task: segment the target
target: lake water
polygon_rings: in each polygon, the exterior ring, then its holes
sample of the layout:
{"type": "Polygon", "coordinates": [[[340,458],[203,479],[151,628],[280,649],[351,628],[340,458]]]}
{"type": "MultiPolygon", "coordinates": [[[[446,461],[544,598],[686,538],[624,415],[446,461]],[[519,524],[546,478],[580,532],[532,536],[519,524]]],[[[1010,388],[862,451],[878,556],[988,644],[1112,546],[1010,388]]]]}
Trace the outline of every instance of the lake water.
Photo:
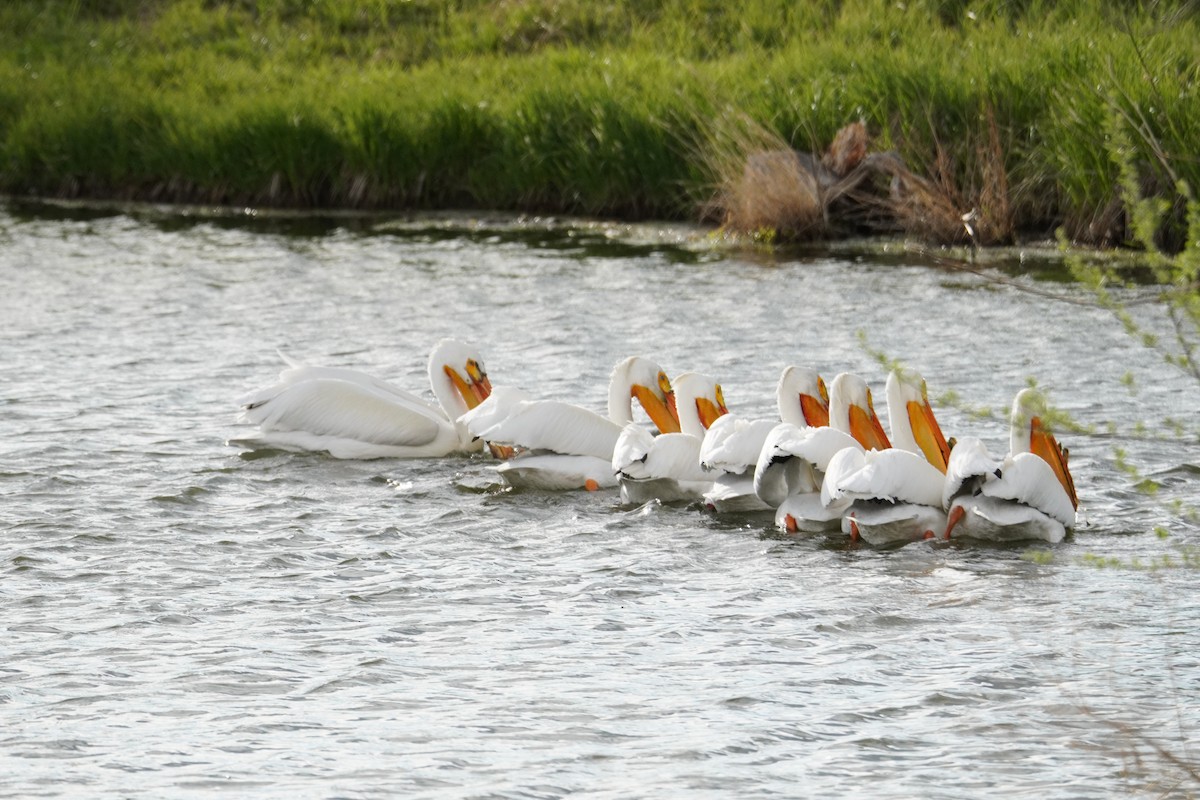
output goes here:
{"type": "MultiPolygon", "coordinates": [[[[1097,568],[1094,558],[1152,561],[1200,544],[1198,528],[1173,516],[1170,500],[1196,501],[1198,386],[1129,339],[1106,311],[1045,296],[1088,297],[1081,289],[989,269],[986,277],[940,267],[921,255],[849,249],[752,257],[715,247],[697,230],[512,219],[325,219],[9,207],[0,209],[0,795],[27,797],[474,797],[482,798],[773,797],[1073,798],[1195,796],[1199,787],[1152,750],[1200,762],[1200,618],[1195,569],[1097,568]],[[1004,409],[1030,376],[1082,423],[1118,426],[1116,435],[1063,434],[1082,504],[1076,534],[1052,548],[923,543],[882,551],[822,538],[788,540],[758,517],[715,518],[694,507],[622,507],[615,493],[505,493],[486,457],[345,462],[317,455],[243,451],[225,442],[240,433],[235,398],[279,373],[277,349],[312,363],[356,367],[428,395],[424,364],[431,345],[451,335],[481,347],[492,381],[602,409],[611,365],[634,352],[652,356],[671,373],[702,370],[721,380],[730,409],[748,416],[773,415],[775,379],[786,363],[860,372],[882,397],[884,371],[862,342],[923,372],[933,398],[953,389],[966,406],[1004,409]],[[1116,451],[1163,486],[1155,498],[1134,490],[1116,451]],[[1139,420],[1158,435],[1165,417],[1184,423],[1186,435],[1129,436],[1139,420]]],[[[1007,423],[934,402],[946,435],[979,435],[1003,453],[1007,423]]],[[[1149,305],[1135,307],[1148,325],[1162,327],[1149,305]]]]}

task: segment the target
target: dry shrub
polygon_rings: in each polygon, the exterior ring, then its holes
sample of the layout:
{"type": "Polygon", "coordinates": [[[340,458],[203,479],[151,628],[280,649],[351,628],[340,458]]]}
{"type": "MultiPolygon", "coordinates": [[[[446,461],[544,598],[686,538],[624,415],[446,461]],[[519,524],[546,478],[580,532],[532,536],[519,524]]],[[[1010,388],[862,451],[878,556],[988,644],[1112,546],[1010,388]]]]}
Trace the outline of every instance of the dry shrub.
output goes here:
{"type": "Polygon", "coordinates": [[[784,238],[817,238],[825,233],[825,209],[819,186],[802,155],[793,150],[782,137],[742,113],[731,111],[720,117],[708,131],[701,156],[713,188],[713,196],[707,207],[710,216],[718,220],[725,230],[736,233],[757,234],[767,231],[784,238]]]}
{"type": "Polygon", "coordinates": [[[730,192],[724,226],[742,231],[772,230],[789,238],[816,236],[825,229],[824,207],[818,183],[803,163],[799,154],[789,149],[754,152],[747,157],[744,169],[730,192]]]}
{"type": "Polygon", "coordinates": [[[859,233],[894,233],[899,230],[939,242],[960,242],[967,238],[960,205],[952,191],[948,158],[936,182],[913,175],[895,153],[872,153],[866,125],[860,121],[842,127],[827,150],[820,156],[794,151],[784,139],[743,114],[729,114],[710,130],[702,156],[716,188],[708,210],[726,231],[752,235],[768,232],[782,240],[803,240],[859,233]]]}
{"type": "Polygon", "coordinates": [[[985,244],[1009,244],[1015,239],[1015,218],[1012,206],[1003,146],[993,107],[988,106],[986,110],[987,138],[978,146],[978,160],[981,171],[981,183],[978,199],[977,237],[985,244]]]}
{"type": "Polygon", "coordinates": [[[902,230],[921,239],[941,244],[958,244],[970,241],[970,232],[964,223],[969,219],[970,211],[964,211],[964,204],[954,184],[952,160],[938,142],[929,180],[907,171],[896,176],[888,201],[889,208],[902,230]]]}
{"type": "Polygon", "coordinates": [[[989,106],[985,111],[985,131],[976,137],[975,153],[978,173],[975,184],[964,191],[959,188],[955,161],[934,134],[935,152],[927,171],[929,179],[909,173],[901,178],[890,199],[890,210],[907,233],[938,244],[957,244],[990,245],[1011,243],[1015,235],[1015,218],[1012,209],[1003,145],[993,109],[989,106]]]}
{"type": "Polygon", "coordinates": [[[841,129],[822,158],[822,165],[836,176],[844,178],[865,159],[868,151],[869,139],[865,124],[861,121],[850,124],[841,129]]]}
{"type": "Polygon", "coordinates": [[[975,149],[978,174],[975,187],[959,189],[955,159],[935,138],[935,152],[926,177],[913,173],[895,152],[870,152],[870,139],[864,122],[853,122],[839,131],[827,151],[819,156],[795,151],[782,138],[742,114],[728,116],[709,137],[704,158],[717,188],[710,209],[726,231],[753,234],[769,231],[782,240],[799,240],[859,233],[905,233],[936,244],[994,244],[1012,241],[1015,226],[999,128],[990,107],[975,149]]]}

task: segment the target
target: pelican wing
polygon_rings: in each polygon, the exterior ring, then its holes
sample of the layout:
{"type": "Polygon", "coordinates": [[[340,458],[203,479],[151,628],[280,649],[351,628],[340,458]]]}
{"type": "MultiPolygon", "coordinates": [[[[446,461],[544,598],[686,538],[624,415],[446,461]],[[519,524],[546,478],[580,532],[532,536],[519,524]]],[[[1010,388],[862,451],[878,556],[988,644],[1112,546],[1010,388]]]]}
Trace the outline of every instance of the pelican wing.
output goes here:
{"type": "Polygon", "coordinates": [[[509,415],[489,426],[472,425],[470,414],[462,416],[473,436],[492,442],[520,447],[529,450],[539,450],[562,454],[594,456],[610,463],[621,429],[619,425],[595,413],[578,406],[558,401],[517,401],[509,415]]]}
{"type": "Polygon", "coordinates": [[[821,498],[822,504],[827,506],[843,500],[846,494],[843,486],[851,477],[866,467],[866,460],[864,451],[860,448],[856,449],[848,447],[835,454],[828,464],[821,488],[821,498]]]}
{"type": "Polygon", "coordinates": [[[516,413],[522,404],[532,399],[528,393],[516,387],[504,386],[497,386],[485,400],[474,408],[458,417],[457,422],[465,426],[471,435],[478,438],[482,432],[491,428],[516,413]]]}
{"type": "Polygon", "coordinates": [[[612,457],[613,472],[638,477],[645,477],[645,462],[654,444],[655,438],[648,430],[635,423],[630,423],[623,428],[615,446],[612,457]]]}
{"type": "Polygon", "coordinates": [[[759,454],[755,470],[755,493],[768,504],[777,507],[790,495],[820,491],[823,475],[834,455],[846,448],[861,450],[861,446],[851,435],[830,427],[801,427],[785,422],[777,425],[770,431],[759,454]]]}
{"type": "Polygon", "coordinates": [[[307,379],[287,385],[268,398],[246,408],[242,416],[265,431],[302,432],[320,437],[332,437],[389,446],[427,446],[449,428],[449,420],[436,408],[407,393],[382,389],[368,382],[343,380],[338,378],[320,377],[307,379]]]}
{"type": "Polygon", "coordinates": [[[711,482],[711,478],[699,464],[700,440],[688,434],[672,433],[654,436],[637,424],[630,424],[623,429],[614,451],[612,463],[614,471],[626,477],[638,480],[645,480],[666,478],[678,480],[711,482]]]}
{"type": "Polygon", "coordinates": [[[699,461],[708,469],[719,469],[728,472],[741,473],[754,466],[757,462],[761,451],[768,436],[778,423],[768,419],[758,420],[746,420],[726,413],[713,422],[704,435],[699,454],[699,461]]]}
{"type": "Polygon", "coordinates": [[[822,488],[822,500],[827,504],[845,498],[884,501],[941,507],[944,475],[923,457],[910,452],[896,449],[862,452],[849,448],[836,454],[830,462],[822,488]]]}
{"type": "Polygon", "coordinates": [[[1053,469],[1044,459],[1034,453],[1019,453],[1005,460],[1001,468],[1001,476],[995,480],[986,482],[979,491],[985,496],[1018,502],[1039,510],[1059,522],[1067,529],[1074,528],[1075,510],[1070,498],[1064,489],[1053,469]]]}
{"type": "Polygon", "coordinates": [[[825,471],[834,455],[846,448],[861,450],[861,446],[850,434],[828,427],[813,427],[797,428],[793,426],[785,427],[786,423],[775,428],[768,440],[772,449],[772,457],[796,457],[805,460],[821,473],[825,471]]]}
{"type": "Polygon", "coordinates": [[[380,397],[391,397],[401,402],[416,405],[432,406],[414,394],[373,376],[358,370],[347,368],[312,366],[300,364],[280,354],[290,366],[280,372],[278,380],[272,385],[248,392],[238,399],[238,405],[251,409],[268,401],[291,387],[312,381],[325,380],[337,380],[356,385],[380,397]]]}
{"type": "Polygon", "coordinates": [[[948,509],[956,496],[974,492],[984,483],[1000,476],[1001,461],[990,454],[984,442],[976,437],[963,437],[955,445],[950,454],[943,490],[943,507],[948,509]]]}
{"type": "Polygon", "coordinates": [[[697,437],[682,433],[660,434],[653,441],[653,446],[647,455],[644,464],[648,477],[671,478],[684,481],[711,482],[712,478],[700,465],[699,457],[701,442],[697,437]]]}

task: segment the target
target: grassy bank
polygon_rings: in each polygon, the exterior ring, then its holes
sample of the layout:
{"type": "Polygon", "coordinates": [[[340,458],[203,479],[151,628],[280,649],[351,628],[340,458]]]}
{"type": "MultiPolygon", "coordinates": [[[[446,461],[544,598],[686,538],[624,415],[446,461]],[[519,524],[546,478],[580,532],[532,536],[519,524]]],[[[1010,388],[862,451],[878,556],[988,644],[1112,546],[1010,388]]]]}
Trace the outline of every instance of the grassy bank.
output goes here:
{"type": "MultiPolygon", "coordinates": [[[[0,192],[292,206],[506,209],[635,217],[694,218],[730,176],[729,151],[781,142],[804,151],[822,151],[843,125],[862,119],[877,150],[893,149],[955,208],[992,220],[996,241],[1012,234],[1045,235],[1060,226],[1079,241],[1114,242],[1125,238],[1118,188],[1122,163],[1135,162],[1146,192],[1179,204],[1178,180],[1200,188],[1200,15],[1189,2],[1097,3],[846,0],[718,2],[711,0],[505,0],[13,0],[0,6],[0,192]]],[[[1168,221],[1163,236],[1180,235],[1168,221]]]]}

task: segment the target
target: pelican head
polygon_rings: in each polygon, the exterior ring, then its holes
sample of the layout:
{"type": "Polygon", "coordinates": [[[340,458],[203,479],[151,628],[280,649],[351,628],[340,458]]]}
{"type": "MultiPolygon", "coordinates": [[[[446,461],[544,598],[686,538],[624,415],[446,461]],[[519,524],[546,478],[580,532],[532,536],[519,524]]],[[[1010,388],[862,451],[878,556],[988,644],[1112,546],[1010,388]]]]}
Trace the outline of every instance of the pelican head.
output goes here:
{"type": "Polygon", "coordinates": [[[693,372],[686,372],[676,377],[674,384],[677,395],[677,406],[681,431],[703,439],[706,430],[717,419],[728,412],[724,399],[722,386],[709,376],[693,372]]]}
{"type": "Polygon", "coordinates": [[[825,383],[816,371],[810,368],[795,366],[788,366],[783,370],[777,388],[777,402],[781,420],[800,427],[823,427],[829,425],[829,396],[825,383]]]}
{"type": "Polygon", "coordinates": [[[1043,421],[1050,409],[1045,397],[1036,389],[1026,388],[1017,393],[1013,403],[1010,422],[1010,453],[1015,456],[1020,453],[1032,453],[1039,456],[1049,464],[1077,510],[1078,505],[1077,496],[1068,463],[1069,451],[1060,445],[1043,421]]]}
{"type": "Polygon", "coordinates": [[[475,348],[453,339],[442,339],[433,347],[428,364],[428,372],[430,383],[440,403],[452,419],[479,405],[491,392],[491,386],[481,357],[475,348]]]}
{"type": "Polygon", "coordinates": [[[874,409],[870,390],[863,378],[851,373],[840,373],[833,380],[829,394],[829,426],[852,436],[866,450],[882,450],[890,448],[891,444],[874,409]]]}
{"type": "Polygon", "coordinates": [[[889,374],[886,386],[890,425],[895,447],[921,455],[942,472],[946,472],[950,452],[950,448],[938,424],[928,401],[926,383],[919,373],[910,369],[896,369],[889,374]]]}
{"type": "Polygon", "coordinates": [[[634,356],[617,363],[610,377],[608,405],[609,419],[623,426],[633,421],[632,402],[635,398],[660,432],[665,433],[680,432],[680,427],[675,394],[670,380],[659,365],[645,357],[634,356]]]}

